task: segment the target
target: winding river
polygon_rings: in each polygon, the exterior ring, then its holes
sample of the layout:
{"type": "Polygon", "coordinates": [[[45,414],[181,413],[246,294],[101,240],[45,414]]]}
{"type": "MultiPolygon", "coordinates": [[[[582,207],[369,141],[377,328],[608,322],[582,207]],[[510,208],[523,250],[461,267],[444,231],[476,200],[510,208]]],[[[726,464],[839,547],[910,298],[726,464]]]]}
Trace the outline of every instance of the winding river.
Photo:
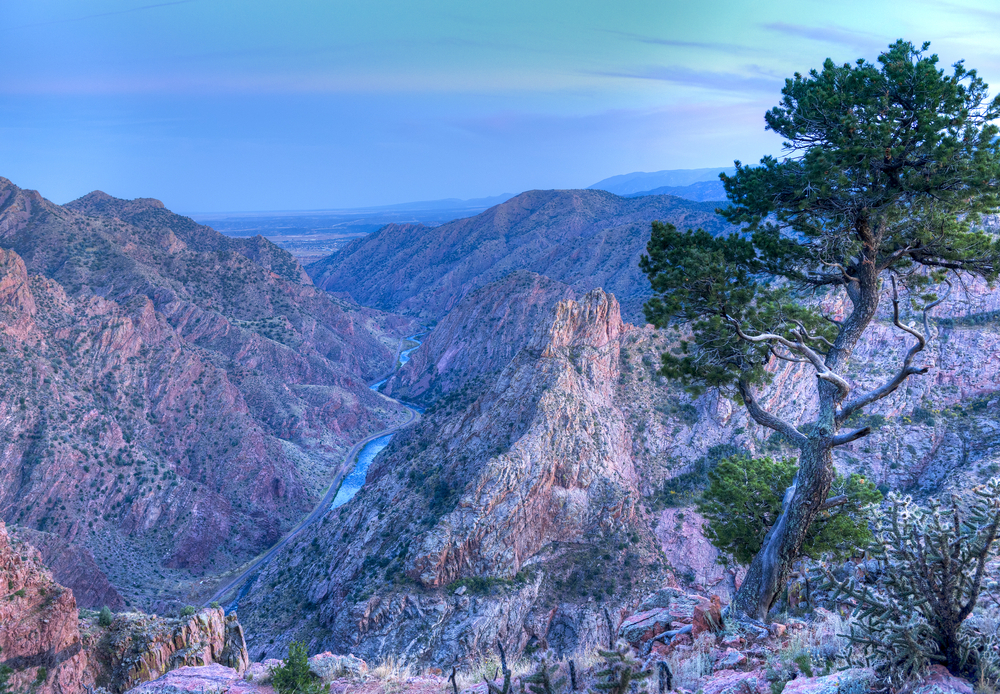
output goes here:
{"type": "MultiPolygon", "coordinates": [[[[416,420],[423,411],[421,407],[395,400],[411,411],[407,421],[366,438],[351,448],[344,460],[356,461],[350,471],[334,480],[323,499],[311,513],[280,541],[272,547],[260,558],[236,577],[228,581],[215,592],[212,597],[205,601],[204,606],[208,606],[211,602],[218,601],[243,584],[234,599],[225,607],[227,614],[235,609],[239,602],[249,591],[259,572],[275,555],[283,547],[307,526],[321,518],[330,510],[343,505],[352,499],[364,484],[371,462],[388,444],[395,432],[416,420]]],[[[397,360],[396,369],[409,361],[411,353],[419,348],[424,332],[406,338],[400,343],[416,342],[416,346],[400,350],[397,360]]],[[[369,386],[371,390],[376,391],[389,380],[390,376],[369,386]]]]}
{"type": "MultiPolygon", "coordinates": [[[[380,452],[386,448],[394,434],[391,433],[372,440],[365,444],[358,454],[354,467],[344,478],[330,507],[334,509],[350,501],[363,486],[371,463],[380,452]]],[[[418,338],[427,333],[419,333],[405,339],[409,341],[418,343],[413,347],[403,350],[399,353],[397,368],[407,363],[412,352],[419,348],[422,343],[418,338]]],[[[378,392],[379,388],[387,382],[387,378],[370,386],[371,390],[378,392]]],[[[423,408],[409,404],[396,401],[419,413],[423,413],[423,408]]]]}

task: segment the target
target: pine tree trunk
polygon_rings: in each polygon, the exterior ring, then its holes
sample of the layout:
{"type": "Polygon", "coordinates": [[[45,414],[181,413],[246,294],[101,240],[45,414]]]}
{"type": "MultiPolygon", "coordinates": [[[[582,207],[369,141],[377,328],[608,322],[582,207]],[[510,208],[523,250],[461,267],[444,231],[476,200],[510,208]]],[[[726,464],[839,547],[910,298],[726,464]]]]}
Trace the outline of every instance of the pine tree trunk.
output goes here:
{"type": "Polygon", "coordinates": [[[807,531],[829,493],[834,474],[832,459],[832,441],[830,436],[811,437],[801,448],[800,466],[792,486],[786,491],[781,515],[765,538],[762,548],[754,558],[741,585],[730,606],[730,613],[737,618],[744,617],[763,622],[785,584],[805,540],[807,531]]]}

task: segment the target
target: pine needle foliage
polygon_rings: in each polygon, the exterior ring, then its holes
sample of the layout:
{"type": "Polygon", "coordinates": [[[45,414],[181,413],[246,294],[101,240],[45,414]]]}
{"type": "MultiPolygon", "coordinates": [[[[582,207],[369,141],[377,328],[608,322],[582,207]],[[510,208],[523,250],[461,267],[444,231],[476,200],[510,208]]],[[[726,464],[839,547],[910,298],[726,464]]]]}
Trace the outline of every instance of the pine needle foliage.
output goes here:
{"type": "MultiPolygon", "coordinates": [[[[782,497],[786,489],[791,486],[798,468],[795,460],[790,458],[775,460],[769,457],[756,458],[745,454],[736,454],[721,461],[708,473],[709,485],[696,505],[699,511],[706,519],[705,536],[720,552],[720,559],[729,558],[742,565],[748,565],[760,549],[767,533],[777,520],[782,508],[782,497]]],[[[871,539],[868,523],[868,511],[883,499],[873,483],[856,474],[845,477],[836,473],[827,501],[830,506],[819,514],[809,530],[800,554],[816,559],[825,554],[843,558],[866,546],[871,539]]]]}
{"type": "Polygon", "coordinates": [[[599,654],[604,661],[603,668],[595,674],[599,681],[591,688],[591,694],[626,694],[632,691],[631,686],[636,685],[635,692],[646,692],[645,681],[650,676],[650,672],[641,670],[641,664],[633,658],[625,646],[619,645],[616,650],[610,651],[600,650],[599,654]]]}
{"type": "Polygon", "coordinates": [[[329,691],[329,685],[322,685],[309,669],[307,651],[304,644],[297,642],[291,642],[289,646],[288,656],[281,666],[272,670],[272,685],[278,694],[320,694],[329,691]]]}
{"type": "Polygon", "coordinates": [[[863,584],[853,577],[841,582],[829,577],[838,590],[835,596],[844,595],[857,601],[850,639],[861,647],[868,665],[879,668],[890,683],[898,686],[919,676],[930,664],[944,664],[953,675],[996,682],[1000,669],[1000,662],[986,635],[977,632],[967,620],[974,610],[981,590],[989,559],[995,554],[995,542],[1000,531],[1000,477],[972,490],[970,502],[955,497],[946,505],[932,498],[925,509],[908,497],[889,493],[888,508],[874,515],[875,533],[870,552],[884,567],[879,585],[863,584]]]}

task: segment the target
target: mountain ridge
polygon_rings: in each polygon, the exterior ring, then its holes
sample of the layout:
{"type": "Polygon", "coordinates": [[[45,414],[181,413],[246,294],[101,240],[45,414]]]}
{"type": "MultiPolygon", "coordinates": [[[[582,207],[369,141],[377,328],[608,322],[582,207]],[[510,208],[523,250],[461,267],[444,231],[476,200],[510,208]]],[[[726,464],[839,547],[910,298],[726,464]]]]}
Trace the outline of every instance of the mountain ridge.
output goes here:
{"type": "Polygon", "coordinates": [[[714,213],[715,205],[666,196],[624,198],[601,190],[569,190],[565,191],[527,191],[476,216],[457,220],[432,228],[421,225],[390,225],[367,237],[355,240],[336,253],[306,267],[316,286],[332,292],[346,292],[363,305],[438,321],[466,294],[515,270],[529,270],[567,284],[581,294],[600,286],[616,294],[629,321],[642,322],[641,305],[650,294],[637,263],[649,239],[651,221],[658,219],[684,227],[699,227],[718,234],[732,228],[714,213]]]}

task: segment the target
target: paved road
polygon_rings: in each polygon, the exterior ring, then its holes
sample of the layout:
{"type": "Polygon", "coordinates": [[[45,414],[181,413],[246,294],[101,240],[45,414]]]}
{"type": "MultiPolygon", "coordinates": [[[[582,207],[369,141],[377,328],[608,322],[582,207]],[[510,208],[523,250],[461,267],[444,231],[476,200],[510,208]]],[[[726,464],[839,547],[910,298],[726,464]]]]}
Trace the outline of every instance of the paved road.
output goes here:
{"type": "MultiPolygon", "coordinates": [[[[225,595],[236,588],[268,563],[273,557],[305,528],[325,515],[332,503],[343,479],[353,468],[355,458],[365,445],[375,439],[395,432],[414,423],[420,416],[418,412],[402,403],[383,394],[378,394],[406,407],[410,416],[406,421],[373,434],[360,441],[349,450],[342,466],[323,498],[310,514],[305,517],[297,526],[246,569],[218,589],[202,606],[207,606],[214,602],[220,602],[225,595]]],[[[397,349],[397,362],[401,350],[397,349]]],[[[404,341],[400,341],[401,348],[404,341]]]]}

